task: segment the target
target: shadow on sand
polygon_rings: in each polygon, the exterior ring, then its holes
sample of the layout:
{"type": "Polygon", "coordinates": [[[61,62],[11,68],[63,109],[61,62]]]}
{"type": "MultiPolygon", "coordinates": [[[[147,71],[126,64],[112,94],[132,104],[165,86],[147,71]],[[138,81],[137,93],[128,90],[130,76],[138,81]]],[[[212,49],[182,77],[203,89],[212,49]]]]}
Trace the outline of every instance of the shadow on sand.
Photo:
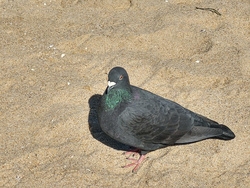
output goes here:
{"type": "Polygon", "coordinates": [[[93,137],[97,140],[108,146],[113,148],[117,150],[130,151],[131,149],[131,147],[127,145],[121,143],[113,139],[103,132],[99,124],[97,116],[97,111],[99,103],[101,99],[101,95],[96,94],[92,96],[91,96],[88,102],[89,104],[89,108],[90,108],[88,120],[89,125],[89,129],[93,137]]]}

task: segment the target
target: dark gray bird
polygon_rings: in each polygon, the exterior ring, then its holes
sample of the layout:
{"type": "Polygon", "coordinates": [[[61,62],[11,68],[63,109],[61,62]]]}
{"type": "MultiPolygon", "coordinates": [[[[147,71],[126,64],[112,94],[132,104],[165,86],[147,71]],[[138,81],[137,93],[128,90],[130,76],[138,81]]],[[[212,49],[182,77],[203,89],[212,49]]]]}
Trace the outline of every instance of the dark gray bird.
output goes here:
{"type": "Polygon", "coordinates": [[[125,69],[121,67],[115,67],[109,72],[108,79],[108,86],[103,95],[98,110],[98,121],[103,131],[112,138],[120,142],[136,148],[135,152],[141,153],[138,161],[134,159],[133,160],[137,161],[124,167],[136,165],[132,172],[136,171],[148,152],[169,146],[179,144],[185,144],[199,141],[210,138],[215,138],[225,140],[229,140],[235,137],[234,133],[226,126],[218,123],[203,116],[193,112],[170,100],[161,97],[143,89],[130,85],[129,77],[125,69]]]}

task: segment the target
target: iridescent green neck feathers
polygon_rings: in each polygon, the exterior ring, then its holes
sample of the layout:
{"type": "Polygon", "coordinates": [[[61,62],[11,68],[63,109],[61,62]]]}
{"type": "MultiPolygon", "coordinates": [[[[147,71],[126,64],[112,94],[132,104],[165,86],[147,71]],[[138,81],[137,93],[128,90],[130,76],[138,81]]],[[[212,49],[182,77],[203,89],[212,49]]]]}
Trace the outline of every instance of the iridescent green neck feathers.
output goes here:
{"type": "Polygon", "coordinates": [[[104,100],[105,100],[105,111],[109,111],[114,109],[116,106],[122,102],[127,102],[131,101],[131,93],[128,91],[124,89],[113,89],[109,91],[106,96],[104,100]]]}

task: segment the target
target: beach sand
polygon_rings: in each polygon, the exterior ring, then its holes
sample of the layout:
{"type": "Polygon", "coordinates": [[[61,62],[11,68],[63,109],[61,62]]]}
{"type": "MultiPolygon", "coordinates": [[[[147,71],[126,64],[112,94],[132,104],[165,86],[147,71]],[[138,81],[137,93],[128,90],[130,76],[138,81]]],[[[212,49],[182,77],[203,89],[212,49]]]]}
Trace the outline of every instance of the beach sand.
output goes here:
{"type": "Polygon", "coordinates": [[[250,98],[249,13],[250,5],[248,0],[231,1],[201,0],[157,0],[153,1],[141,0],[44,0],[18,1],[0,0],[0,95],[0,187],[180,187],[250,187],[250,163],[249,136],[250,98]],[[230,141],[208,140],[191,144],[164,148],[147,154],[148,158],[136,174],[131,172],[133,168],[120,168],[130,163],[122,153],[129,148],[114,141],[103,134],[96,118],[96,110],[99,100],[107,85],[107,73],[115,66],[122,66],[127,70],[132,84],[174,101],[191,110],[228,126],[236,134],[236,138],[230,141]],[[196,7],[216,9],[221,15],[211,11],[196,9],[196,7]]]}

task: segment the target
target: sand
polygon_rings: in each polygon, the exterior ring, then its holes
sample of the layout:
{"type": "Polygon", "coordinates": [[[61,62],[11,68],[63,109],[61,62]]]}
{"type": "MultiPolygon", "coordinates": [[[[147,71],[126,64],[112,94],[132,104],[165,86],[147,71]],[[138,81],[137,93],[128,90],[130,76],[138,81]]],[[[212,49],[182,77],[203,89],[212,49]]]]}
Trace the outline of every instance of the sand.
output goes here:
{"type": "Polygon", "coordinates": [[[250,5],[248,0],[226,1],[208,0],[153,0],[42,0],[0,0],[0,7],[0,90],[1,94],[0,119],[0,187],[178,187],[250,187],[249,171],[250,167],[249,136],[250,98],[249,13],[250,5]],[[230,141],[208,140],[188,145],[169,147],[149,153],[148,158],[136,174],[131,173],[132,168],[120,168],[129,163],[122,154],[126,148],[105,136],[100,129],[96,116],[96,109],[100,97],[107,85],[107,74],[113,66],[122,66],[128,71],[131,83],[179,103],[185,107],[228,126],[235,132],[236,138],[230,141]],[[212,8],[218,10],[221,16],[211,11],[195,9],[195,7],[212,8]]]}

